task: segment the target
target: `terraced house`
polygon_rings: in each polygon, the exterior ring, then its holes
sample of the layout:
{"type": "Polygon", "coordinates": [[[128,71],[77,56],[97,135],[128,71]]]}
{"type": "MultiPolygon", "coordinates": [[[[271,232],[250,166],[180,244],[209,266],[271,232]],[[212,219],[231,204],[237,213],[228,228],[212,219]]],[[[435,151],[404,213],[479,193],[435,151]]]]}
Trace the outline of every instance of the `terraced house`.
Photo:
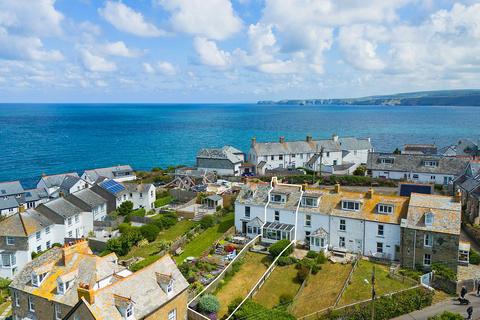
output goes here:
{"type": "MultiPolygon", "coordinates": [[[[456,219],[445,220],[439,215],[434,225],[437,229],[450,228],[460,229],[460,208],[454,198],[412,194],[413,203],[411,207],[409,197],[377,194],[372,188],[365,192],[353,192],[344,190],[337,184],[333,190],[321,189],[311,189],[296,185],[278,183],[275,177],[271,183],[252,183],[242,189],[235,203],[235,226],[237,231],[251,238],[260,235],[263,243],[271,243],[285,239],[304,245],[315,251],[325,251],[329,250],[358,253],[367,256],[389,260],[402,261],[402,249],[404,245],[401,234],[406,234],[418,227],[417,223],[408,224],[404,221],[410,221],[418,198],[426,199],[433,205],[441,206],[446,202],[451,202],[453,210],[451,214],[456,219]]],[[[450,245],[445,247],[448,251],[450,265],[457,265],[460,245],[458,235],[450,240],[450,245]]],[[[470,250],[463,246],[462,251],[470,250]]],[[[432,255],[432,261],[438,258],[432,255]]]]}
{"type": "Polygon", "coordinates": [[[359,165],[367,163],[368,152],[373,152],[373,147],[369,138],[341,137],[333,135],[331,139],[326,139],[314,140],[311,136],[307,136],[305,140],[301,141],[287,141],[284,137],[280,137],[278,142],[257,142],[256,138],[252,139],[250,150],[248,156],[248,161],[256,165],[257,174],[265,174],[267,170],[287,168],[297,168],[302,167],[317,171],[341,174],[351,174],[359,165]]]}
{"type": "Polygon", "coordinates": [[[186,319],[188,284],[176,266],[174,261],[167,255],[141,270],[134,273],[118,264],[118,257],[114,253],[101,257],[93,255],[86,241],[79,241],[72,245],[67,245],[61,248],[54,248],[30,262],[14,279],[10,286],[14,319],[72,319],[92,320],[97,319],[127,320],[134,319],[186,319]]]}

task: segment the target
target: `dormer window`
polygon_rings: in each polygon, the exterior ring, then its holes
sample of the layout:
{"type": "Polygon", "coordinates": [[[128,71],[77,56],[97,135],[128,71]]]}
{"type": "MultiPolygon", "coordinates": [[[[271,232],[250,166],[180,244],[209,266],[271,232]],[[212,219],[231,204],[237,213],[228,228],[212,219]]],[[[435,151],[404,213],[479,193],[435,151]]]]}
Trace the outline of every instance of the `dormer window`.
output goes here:
{"type": "Polygon", "coordinates": [[[318,207],[318,198],[312,197],[302,197],[301,204],[301,206],[306,207],[318,207]]]}
{"type": "Polygon", "coordinates": [[[126,307],[125,312],[125,320],[129,320],[134,319],[134,311],[133,304],[131,303],[126,307]]]}
{"type": "Polygon", "coordinates": [[[378,204],[377,208],[377,212],[380,214],[392,214],[394,209],[394,206],[389,204],[378,204]]]}
{"type": "Polygon", "coordinates": [[[386,157],[387,158],[379,158],[379,163],[384,164],[393,164],[394,162],[394,158],[390,158],[386,157]]]}
{"type": "Polygon", "coordinates": [[[431,226],[433,223],[434,217],[432,212],[427,212],[425,215],[425,225],[427,226],[431,226]]]}
{"type": "Polygon", "coordinates": [[[354,211],[358,211],[360,208],[360,202],[356,201],[347,200],[343,200],[342,203],[342,208],[343,210],[354,211]]]}
{"type": "Polygon", "coordinates": [[[160,273],[156,273],[157,282],[165,293],[168,294],[169,294],[173,293],[174,287],[174,280],[171,274],[169,275],[160,273]]]}
{"type": "Polygon", "coordinates": [[[71,287],[72,281],[63,282],[59,281],[61,282],[58,282],[57,289],[58,293],[63,294],[65,294],[69,289],[71,287]]]}
{"type": "Polygon", "coordinates": [[[271,202],[280,203],[285,203],[286,201],[286,195],[280,194],[271,194],[270,196],[270,200],[271,202]]]}
{"type": "Polygon", "coordinates": [[[438,167],[438,161],[436,160],[424,160],[423,163],[424,166],[429,167],[438,167]]]}
{"type": "Polygon", "coordinates": [[[31,282],[33,286],[38,287],[40,286],[43,281],[46,277],[47,276],[47,272],[39,274],[37,274],[34,272],[32,272],[31,277],[31,282]]]}

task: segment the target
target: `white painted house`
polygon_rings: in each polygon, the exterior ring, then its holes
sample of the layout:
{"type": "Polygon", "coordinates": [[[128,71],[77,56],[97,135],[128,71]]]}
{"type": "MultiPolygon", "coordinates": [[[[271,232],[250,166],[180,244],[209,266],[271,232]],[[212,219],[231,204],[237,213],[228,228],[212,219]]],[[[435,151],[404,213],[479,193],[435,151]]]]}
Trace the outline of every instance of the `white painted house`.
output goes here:
{"type": "Polygon", "coordinates": [[[119,165],[117,166],[104,168],[100,168],[88,170],[85,170],[81,177],[83,179],[91,184],[94,184],[104,180],[105,179],[112,179],[118,182],[132,181],[137,179],[134,171],[130,165],[119,165]]]}
{"type": "Polygon", "coordinates": [[[73,193],[65,197],[65,199],[80,208],[92,213],[94,221],[102,221],[106,219],[107,213],[107,200],[96,193],[92,190],[87,188],[73,193]]]}
{"type": "Polygon", "coordinates": [[[110,212],[116,209],[125,201],[132,201],[134,209],[144,208],[148,211],[154,208],[154,203],[156,199],[156,190],[153,184],[120,183],[113,180],[106,180],[92,187],[92,190],[99,195],[107,200],[107,211],[110,212]]]}
{"type": "Polygon", "coordinates": [[[257,174],[263,175],[268,170],[287,168],[297,168],[302,167],[317,171],[321,170],[325,172],[341,174],[352,174],[355,169],[359,166],[367,163],[368,153],[374,150],[369,138],[341,137],[333,135],[331,139],[313,140],[312,136],[307,136],[305,140],[301,141],[286,141],[284,137],[280,137],[279,142],[258,142],[253,137],[248,157],[248,162],[253,163],[257,169],[257,174]]]}
{"type": "Polygon", "coordinates": [[[338,185],[335,190],[313,189],[303,190],[301,186],[277,183],[275,177],[270,184],[250,184],[242,189],[235,204],[235,226],[237,231],[251,237],[261,234],[263,243],[273,243],[282,239],[303,243],[316,251],[331,249],[338,249],[391,260],[399,260],[400,236],[400,220],[407,214],[408,197],[390,196],[375,194],[373,190],[365,193],[342,191],[338,185]]]}
{"type": "Polygon", "coordinates": [[[245,160],[245,156],[243,152],[231,146],[225,146],[221,148],[204,148],[199,151],[196,157],[196,165],[198,169],[207,172],[214,172],[220,175],[227,175],[238,176],[241,172],[240,168],[245,160]]]}
{"type": "Polygon", "coordinates": [[[74,192],[79,191],[83,189],[91,187],[91,184],[79,177],[78,173],[73,172],[69,173],[60,174],[52,175],[43,175],[37,184],[37,189],[46,189],[48,196],[52,199],[67,195],[74,192]]]}
{"type": "Polygon", "coordinates": [[[7,218],[0,223],[0,253],[1,257],[0,270],[0,277],[7,278],[11,278],[27,264],[32,258],[32,252],[40,252],[51,248],[54,243],[64,244],[64,237],[63,226],[55,223],[42,214],[32,208],[26,211],[17,213],[7,218]]]}
{"type": "Polygon", "coordinates": [[[409,181],[421,183],[428,183],[446,185],[450,184],[453,180],[464,172],[468,164],[469,160],[464,158],[449,157],[434,155],[411,154],[375,153],[370,153],[368,158],[367,169],[370,175],[374,178],[380,178],[409,181]]]}

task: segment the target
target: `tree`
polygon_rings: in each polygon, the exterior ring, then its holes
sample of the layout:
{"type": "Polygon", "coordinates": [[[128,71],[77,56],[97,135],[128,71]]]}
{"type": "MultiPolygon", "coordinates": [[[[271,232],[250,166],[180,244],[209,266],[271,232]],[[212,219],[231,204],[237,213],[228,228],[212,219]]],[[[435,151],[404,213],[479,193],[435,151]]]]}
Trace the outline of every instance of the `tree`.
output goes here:
{"type": "Polygon", "coordinates": [[[149,241],[150,242],[151,242],[155,241],[160,231],[160,230],[156,225],[152,224],[147,224],[140,227],[140,231],[143,237],[149,241]]]}
{"type": "Polygon", "coordinates": [[[126,201],[122,203],[117,210],[119,214],[123,216],[128,216],[131,212],[132,214],[133,208],[133,203],[130,201],[126,201]]]}
{"type": "MultiPolygon", "coordinates": [[[[282,240],[280,240],[273,244],[269,247],[269,252],[272,256],[277,257],[286,247],[290,245],[290,241],[286,239],[282,240]]],[[[283,256],[287,256],[292,253],[293,249],[293,246],[290,246],[289,249],[285,250],[285,252],[281,255],[283,256]]]]}
{"type": "Polygon", "coordinates": [[[206,294],[199,299],[198,307],[200,311],[206,314],[210,314],[215,313],[219,310],[220,304],[217,297],[211,294],[206,294]]]}
{"type": "Polygon", "coordinates": [[[206,229],[213,226],[215,224],[215,220],[213,216],[211,215],[206,215],[200,220],[200,224],[203,229],[206,229]]]}

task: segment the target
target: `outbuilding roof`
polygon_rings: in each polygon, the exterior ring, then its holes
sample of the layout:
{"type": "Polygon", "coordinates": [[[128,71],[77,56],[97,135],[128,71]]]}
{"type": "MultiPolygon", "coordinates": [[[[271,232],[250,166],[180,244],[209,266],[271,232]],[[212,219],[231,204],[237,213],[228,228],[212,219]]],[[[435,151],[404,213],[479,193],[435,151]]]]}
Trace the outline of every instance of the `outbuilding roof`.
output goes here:
{"type": "Polygon", "coordinates": [[[21,194],[25,191],[24,190],[20,182],[18,181],[12,181],[8,182],[0,182],[0,197],[8,196],[12,195],[21,194]]]}
{"type": "Polygon", "coordinates": [[[215,159],[225,159],[230,161],[230,162],[235,164],[243,161],[243,152],[231,146],[228,145],[221,148],[204,148],[199,151],[196,158],[215,159]]]}

